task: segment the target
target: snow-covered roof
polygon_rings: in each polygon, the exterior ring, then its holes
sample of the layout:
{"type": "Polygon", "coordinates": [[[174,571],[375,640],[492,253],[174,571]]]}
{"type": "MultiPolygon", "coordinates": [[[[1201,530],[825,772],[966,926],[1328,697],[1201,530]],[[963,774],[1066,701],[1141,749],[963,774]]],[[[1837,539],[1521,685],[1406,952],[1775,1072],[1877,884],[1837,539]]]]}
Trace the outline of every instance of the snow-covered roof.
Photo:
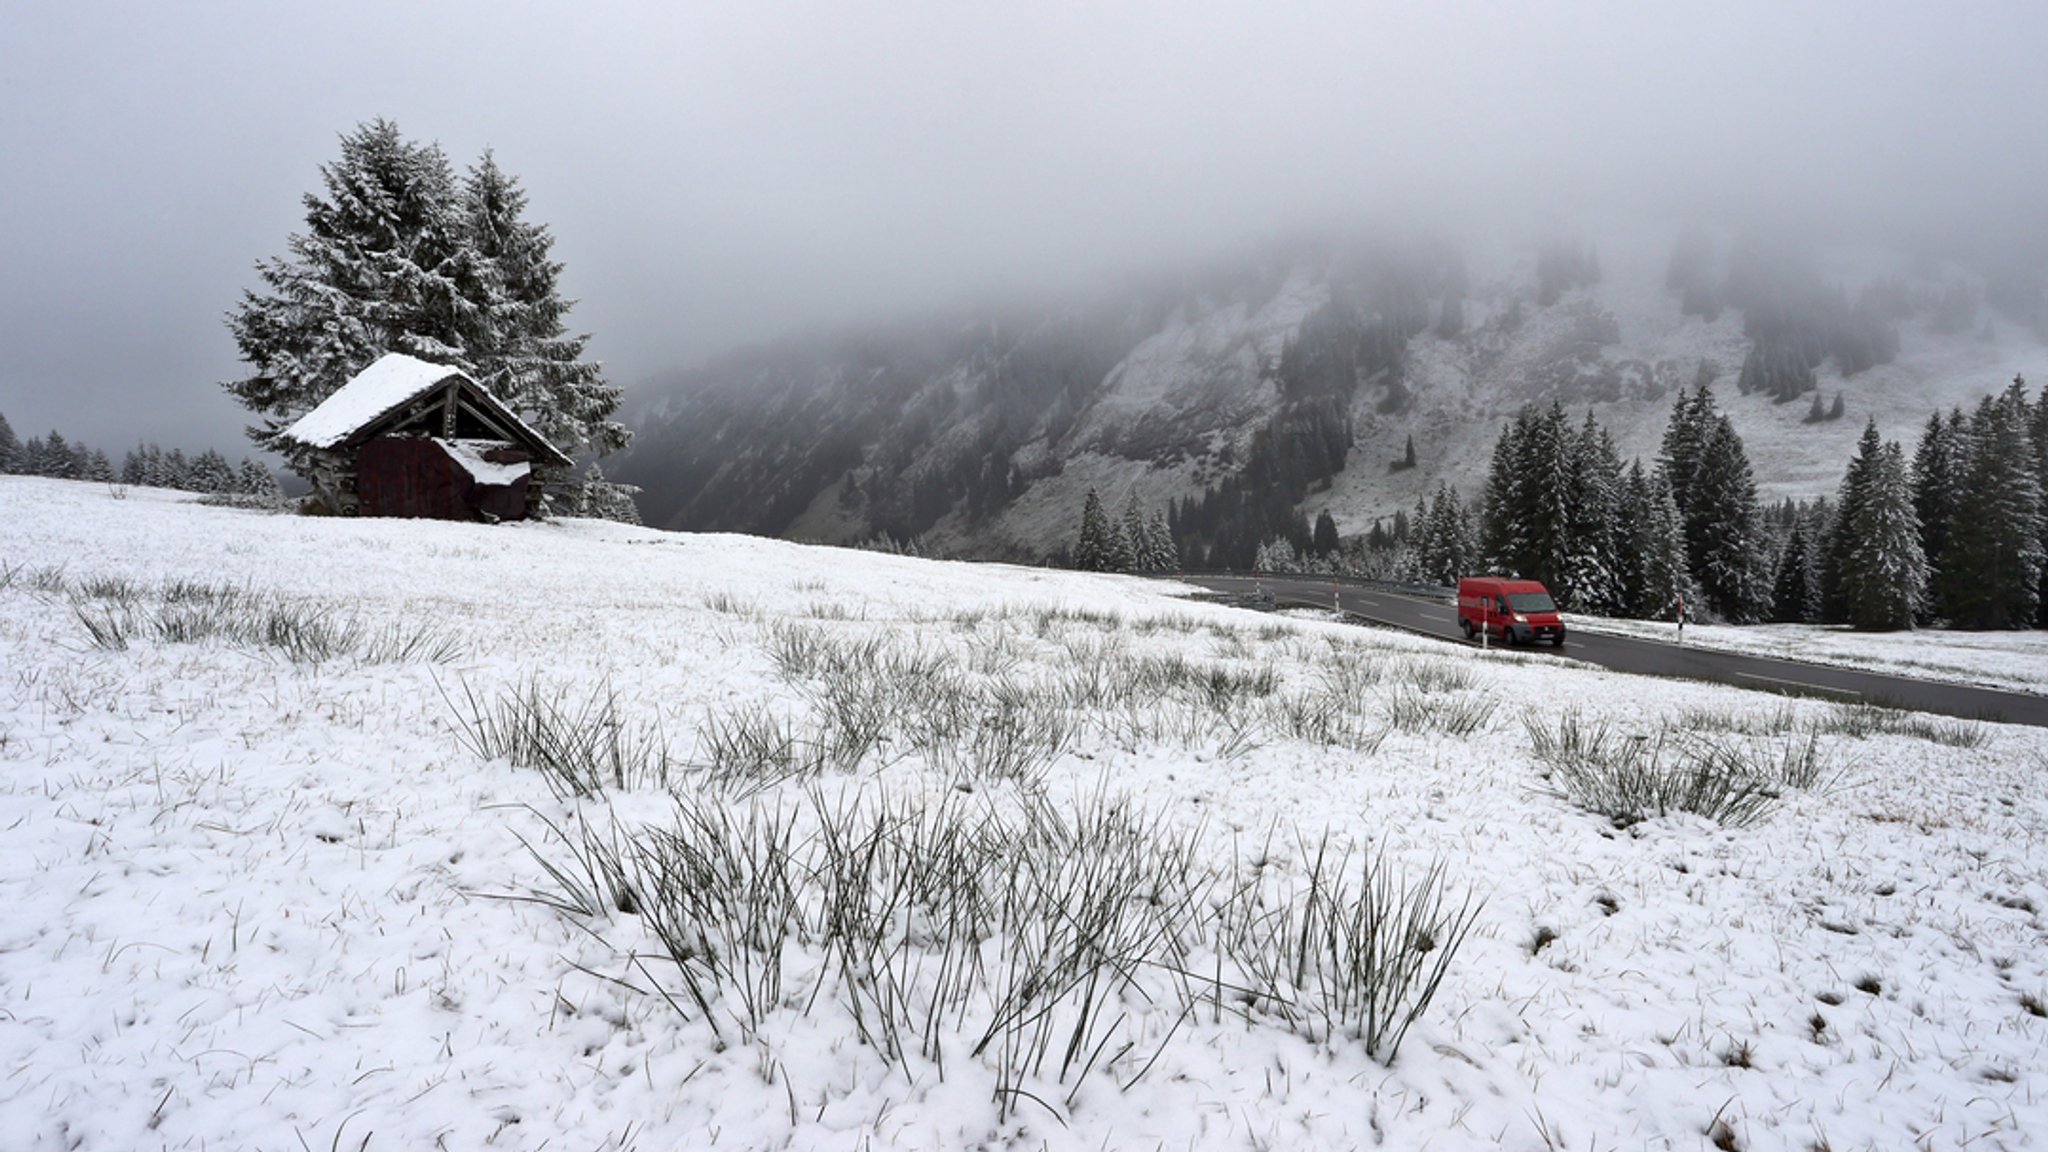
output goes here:
{"type": "Polygon", "coordinates": [[[531,472],[530,463],[523,461],[516,463],[498,463],[488,460],[483,454],[501,445],[496,441],[449,440],[436,438],[435,442],[478,484],[489,486],[510,486],[525,480],[531,472]]]}
{"type": "Polygon", "coordinates": [[[315,449],[335,449],[388,416],[453,379],[462,380],[475,409],[490,412],[496,430],[525,441],[540,462],[567,466],[571,460],[461,369],[390,352],[363,370],[285,431],[286,438],[315,449]]]}
{"type": "Polygon", "coordinates": [[[460,369],[433,363],[400,353],[388,353],[359,373],[284,432],[286,437],[314,448],[333,448],[361,429],[457,375],[470,380],[460,369]]]}

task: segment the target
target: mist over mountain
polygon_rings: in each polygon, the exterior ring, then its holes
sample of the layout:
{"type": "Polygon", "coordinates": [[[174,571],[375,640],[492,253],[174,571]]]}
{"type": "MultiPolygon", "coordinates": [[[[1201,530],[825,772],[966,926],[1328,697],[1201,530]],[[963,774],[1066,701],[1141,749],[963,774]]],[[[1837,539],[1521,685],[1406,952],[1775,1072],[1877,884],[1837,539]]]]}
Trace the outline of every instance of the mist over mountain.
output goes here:
{"type": "Polygon", "coordinates": [[[1747,442],[1767,497],[1830,495],[1868,417],[1889,436],[1911,438],[1930,413],[1997,390],[2017,372],[2048,371],[2048,306],[2040,264],[2012,249],[1939,256],[1928,250],[1805,243],[1778,233],[1667,229],[1593,239],[1567,235],[1490,246],[1430,238],[1279,243],[1179,274],[1138,279],[1080,300],[952,312],[886,326],[805,336],[724,356],[637,396],[637,442],[616,473],[643,488],[641,511],[652,524],[850,543],[884,535],[960,556],[1038,561],[1071,544],[1085,491],[1179,512],[1210,495],[1201,533],[1246,553],[1288,518],[1328,511],[1346,534],[1412,506],[1440,480],[1473,494],[1503,420],[1524,404],[1557,401],[1614,429],[1624,454],[1653,458],[1676,390],[1710,381],[1747,442]]]}

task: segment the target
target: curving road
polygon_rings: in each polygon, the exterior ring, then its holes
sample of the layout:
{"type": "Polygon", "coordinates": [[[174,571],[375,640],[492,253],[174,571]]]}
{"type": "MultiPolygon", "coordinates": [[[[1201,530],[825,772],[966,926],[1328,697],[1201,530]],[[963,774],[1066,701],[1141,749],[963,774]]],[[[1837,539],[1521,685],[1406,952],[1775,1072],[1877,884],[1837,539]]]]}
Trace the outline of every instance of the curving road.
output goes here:
{"type": "MultiPolygon", "coordinates": [[[[1562,650],[1541,646],[1525,650],[1558,654],[1625,673],[1716,682],[1758,690],[1875,704],[1960,717],[2048,727],[2048,697],[1928,681],[1843,668],[1683,646],[1679,644],[1577,631],[1562,650]]],[[[1468,645],[1458,630],[1455,608],[1449,602],[1301,577],[1257,577],[1187,575],[1176,579],[1212,590],[1242,595],[1259,585],[1281,604],[1337,609],[1368,621],[1440,638],[1449,644],[1468,645]]]]}

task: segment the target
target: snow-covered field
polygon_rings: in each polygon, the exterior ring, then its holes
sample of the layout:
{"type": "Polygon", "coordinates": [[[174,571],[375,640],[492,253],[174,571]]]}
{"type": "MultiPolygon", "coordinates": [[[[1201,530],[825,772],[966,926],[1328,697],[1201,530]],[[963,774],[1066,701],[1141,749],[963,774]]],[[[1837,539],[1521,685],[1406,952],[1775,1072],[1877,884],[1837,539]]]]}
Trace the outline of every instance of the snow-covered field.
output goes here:
{"type": "Polygon", "coordinates": [[[291,518],[199,506],[167,493],[1,477],[0,498],[0,1147],[32,1149],[233,1148],[2017,1148],[2048,1144],[2048,732],[1892,716],[1464,651],[1394,635],[1174,601],[1145,581],[916,561],[733,537],[673,536],[589,521],[503,527],[291,518]],[[1670,814],[1620,826],[1559,795],[1575,715],[1586,760],[1818,766],[1749,823],[1670,814]],[[1388,1062],[1342,965],[1448,958],[1442,982],[1388,1062]],[[1399,901],[1440,861],[1446,900],[1429,931],[1374,916],[1358,897],[1362,860],[1399,901]],[[592,741],[602,779],[550,777],[534,739],[568,730],[592,741]],[[1317,903],[1305,886],[1321,845],[1338,899],[1317,903]],[[1468,893],[1483,904],[1457,948],[1456,913],[1468,893]]]}
{"type": "Polygon", "coordinates": [[[1743,627],[1688,624],[1681,638],[1671,623],[1571,616],[1569,625],[1576,630],[1605,632],[1717,650],[1853,668],[1932,681],[1967,684],[2038,695],[2048,691],[2048,632],[1955,632],[1940,630],[1871,634],[1839,627],[1788,624],[1743,627]]]}

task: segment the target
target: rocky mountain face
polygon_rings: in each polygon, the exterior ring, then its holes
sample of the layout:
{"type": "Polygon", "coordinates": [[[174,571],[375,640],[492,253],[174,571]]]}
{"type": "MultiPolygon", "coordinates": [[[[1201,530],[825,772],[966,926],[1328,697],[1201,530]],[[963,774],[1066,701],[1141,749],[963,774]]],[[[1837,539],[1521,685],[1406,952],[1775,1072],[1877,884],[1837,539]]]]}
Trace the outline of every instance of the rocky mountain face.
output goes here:
{"type": "Polygon", "coordinates": [[[1176,528],[1223,564],[1244,562],[1258,543],[1328,510],[1345,533],[1361,532],[1445,482],[1474,495],[1504,418],[1537,401],[1593,411],[1629,455],[1653,456],[1676,390],[1709,380],[1743,435],[1767,497],[1831,494],[1867,418],[1888,437],[1912,439],[1930,413],[1996,390],[2017,371],[2048,370],[2041,299],[1951,264],[1864,255],[1793,259],[1760,245],[1719,245],[1695,236],[1636,247],[1556,242],[1478,260],[1440,243],[1295,249],[1058,308],[945,317],[883,330],[796,339],[723,357],[636,398],[637,440],[614,474],[643,488],[640,510],[650,525],[837,542],[916,538],[940,554],[1036,562],[1072,544],[1085,493],[1172,510],[1176,528]]]}

